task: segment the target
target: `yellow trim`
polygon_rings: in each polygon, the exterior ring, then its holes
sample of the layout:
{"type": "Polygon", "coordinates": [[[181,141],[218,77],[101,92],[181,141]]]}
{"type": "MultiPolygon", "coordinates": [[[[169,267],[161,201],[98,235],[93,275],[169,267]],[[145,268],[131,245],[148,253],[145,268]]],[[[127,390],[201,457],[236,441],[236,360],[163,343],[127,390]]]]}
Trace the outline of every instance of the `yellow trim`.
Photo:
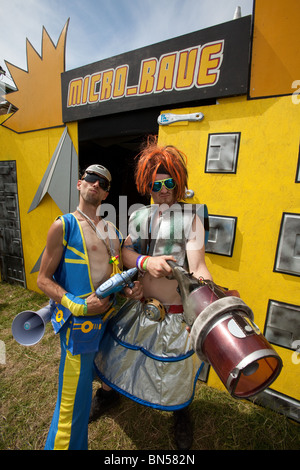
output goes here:
{"type": "Polygon", "coordinates": [[[80,323],[73,323],[73,330],[80,330],[84,333],[88,333],[94,329],[99,330],[100,330],[102,326],[100,323],[99,325],[93,324],[93,322],[89,320],[84,321],[86,322],[80,323]]]}
{"type": "Polygon", "coordinates": [[[112,308],[110,308],[103,318],[102,321],[105,322],[106,320],[111,314],[112,313],[116,310],[115,309],[113,306],[112,308]]]}
{"type": "Polygon", "coordinates": [[[79,260],[67,258],[66,257],[64,261],[67,263],[80,264],[87,264],[85,260],[79,260]]]}
{"type": "Polygon", "coordinates": [[[86,309],[87,307],[83,304],[79,304],[69,299],[66,294],[64,294],[61,300],[61,304],[71,312],[73,316],[84,316],[85,307],[86,309]]]}
{"type": "MultiPolygon", "coordinates": [[[[68,350],[67,352],[65,362],[63,378],[63,386],[61,396],[61,401],[60,408],[69,411],[63,415],[67,417],[73,416],[74,402],[75,402],[74,398],[77,390],[81,367],[81,356],[77,355],[73,356],[68,350]]],[[[71,424],[70,419],[62,418],[60,414],[59,418],[57,432],[54,444],[54,450],[68,450],[71,436],[71,424]]]]}
{"type": "Polygon", "coordinates": [[[77,255],[81,257],[85,260],[87,259],[87,255],[84,253],[82,253],[75,248],[70,246],[71,245],[68,245],[68,249],[77,255]]]}
{"type": "Polygon", "coordinates": [[[83,298],[84,299],[90,296],[93,292],[92,291],[86,294],[78,295],[79,298],[83,298]]]}
{"type": "Polygon", "coordinates": [[[68,347],[69,343],[70,335],[71,331],[70,327],[68,327],[66,335],[66,344],[68,347]]]}
{"type": "Polygon", "coordinates": [[[90,269],[90,265],[88,257],[86,245],[85,240],[83,233],[82,228],[78,220],[75,216],[73,213],[73,215],[79,227],[82,238],[83,245],[85,253],[85,257],[88,270],[88,273],[90,285],[92,292],[94,292],[95,291],[92,280],[90,269]]]}
{"type": "Polygon", "coordinates": [[[65,239],[65,222],[63,218],[64,217],[57,217],[56,221],[57,220],[59,220],[57,219],[61,220],[63,227],[63,245],[66,246],[67,246],[67,241],[65,239]]]}

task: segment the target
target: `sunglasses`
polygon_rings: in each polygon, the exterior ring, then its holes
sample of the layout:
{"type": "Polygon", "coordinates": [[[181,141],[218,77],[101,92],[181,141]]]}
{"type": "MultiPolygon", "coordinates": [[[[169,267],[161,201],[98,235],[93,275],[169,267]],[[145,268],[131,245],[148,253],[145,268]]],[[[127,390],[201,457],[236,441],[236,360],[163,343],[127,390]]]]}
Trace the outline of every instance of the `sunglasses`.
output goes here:
{"type": "Polygon", "coordinates": [[[82,179],[84,180],[91,183],[95,183],[97,180],[99,183],[99,185],[103,190],[108,191],[109,191],[110,187],[110,185],[109,181],[105,178],[98,175],[94,173],[89,173],[82,179]]]}
{"type": "Polygon", "coordinates": [[[176,183],[173,178],[169,178],[162,180],[158,180],[153,183],[150,183],[149,186],[152,192],[158,192],[162,189],[163,185],[169,190],[173,190],[175,188],[176,184],[176,183]]]}

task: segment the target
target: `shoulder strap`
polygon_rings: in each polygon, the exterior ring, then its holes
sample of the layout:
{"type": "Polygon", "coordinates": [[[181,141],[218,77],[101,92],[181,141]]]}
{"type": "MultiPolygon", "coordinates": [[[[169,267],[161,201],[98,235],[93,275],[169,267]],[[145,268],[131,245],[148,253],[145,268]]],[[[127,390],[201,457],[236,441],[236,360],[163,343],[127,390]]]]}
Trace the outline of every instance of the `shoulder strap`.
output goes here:
{"type": "Polygon", "coordinates": [[[63,227],[63,243],[65,247],[67,246],[69,239],[71,227],[71,221],[73,217],[75,218],[72,213],[68,213],[57,217],[55,220],[61,220],[63,227]]]}

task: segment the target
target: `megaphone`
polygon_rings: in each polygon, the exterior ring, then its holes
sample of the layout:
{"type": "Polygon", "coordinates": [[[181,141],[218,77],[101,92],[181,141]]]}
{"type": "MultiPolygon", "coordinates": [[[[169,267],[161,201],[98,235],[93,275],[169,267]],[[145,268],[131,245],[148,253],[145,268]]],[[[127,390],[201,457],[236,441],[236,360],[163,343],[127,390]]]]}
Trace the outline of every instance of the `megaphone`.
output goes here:
{"type": "MultiPolygon", "coordinates": [[[[49,304],[36,312],[32,311],[24,311],[18,314],[14,319],[12,325],[12,333],[15,340],[20,344],[26,346],[31,346],[36,344],[41,340],[44,335],[46,324],[50,321],[52,314],[55,310],[56,304],[51,298],[49,304]]],[[[95,293],[100,298],[104,298],[120,291],[128,285],[131,289],[134,285],[133,279],[136,275],[139,269],[133,268],[121,273],[117,273],[98,287],[95,293]]]]}
{"type": "Polygon", "coordinates": [[[178,288],[182,299],[184,310],[183,317],[191,329],[191,342],[193,350],[201,360],[211,365],[231,395],[236,398],[247,398],[261,392],[271,384],[278,376],[282,368],[282,360],[254,323],[254,316],[252,311],[239,297],[226,294],[226,291],[212,281],[208,280],[198,280],[189,273],[172,261],[167,261],[172,268],[173,276],[178,282],[178,288]]]}
{"type": "Polygon", "coordinates": [[[51,298],[49,304],[36,312],[32,311],[24,311],[18,314],[14,319],[12,325],[12,333],[15,340],[20,344],[26,346],[31,346],[37,344],[42,338],[44,336],[46,324],[50,321],[51,317],[56,305],[54,301],[51,298]]]}

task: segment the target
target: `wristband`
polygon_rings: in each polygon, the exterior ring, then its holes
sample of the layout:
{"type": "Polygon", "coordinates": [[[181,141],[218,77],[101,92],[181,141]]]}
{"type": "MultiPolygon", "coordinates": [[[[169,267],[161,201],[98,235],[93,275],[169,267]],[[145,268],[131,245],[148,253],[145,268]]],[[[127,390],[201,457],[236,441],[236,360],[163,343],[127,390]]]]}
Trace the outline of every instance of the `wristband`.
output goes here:
{"type": "Polygon", "coordinates": [[[146,271],[146,261],[151,257],[149,256],[142,256],[142,255],[138,257],[136,261],[136,267],[141,271],[146,271]]]}
{"type": "Polygon", "coordinates": [[[86,299],[82,299],[70,293],[66,293],[62,298],[61,303],[63,306],[70,310],[71,313],[75,316],[83,316],[87,314],[87,303],[86,299]]]}
{"type": "Polygon", "coordinates": [[[136,262],[136,266],[139,270],[140,269],[139,264],[140,259],[141,261],[142,255],[141,255],[137,257],[136,262]]]}
{"type": "Polygon", "coordinates": [[[147,271],[146,266],[147,268],[147,263],[150,257],[151,256],[147,256],[147,257],[143,259],[141,265],[142,265],[142,269],[143,271],[147,271]]]}
{"type": "Polygon", "coordinates": [[[142,270],[142,263],[145,257],[141,255],[137,258],[136,262],[136,266],[141,272],[142,270]]]}

